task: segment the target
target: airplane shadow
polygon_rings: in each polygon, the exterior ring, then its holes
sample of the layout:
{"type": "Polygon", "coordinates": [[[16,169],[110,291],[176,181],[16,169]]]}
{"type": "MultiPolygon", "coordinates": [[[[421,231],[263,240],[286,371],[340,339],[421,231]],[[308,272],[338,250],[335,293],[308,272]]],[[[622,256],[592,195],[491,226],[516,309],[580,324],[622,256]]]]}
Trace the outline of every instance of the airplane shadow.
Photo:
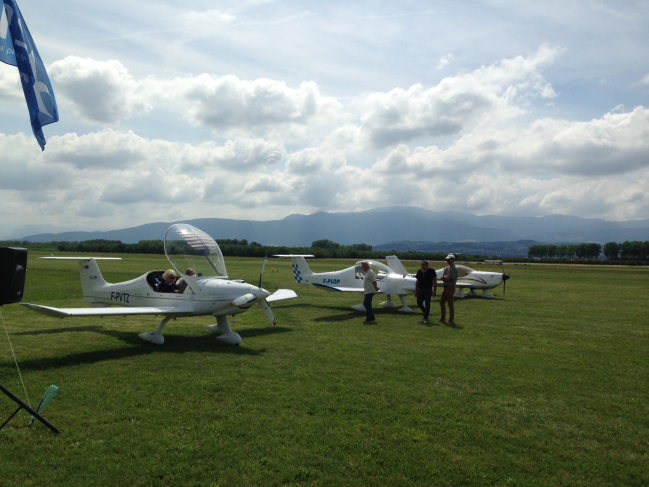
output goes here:
{"type": "Polygon", "coordinates": [[[271,335],[282,333],[292,332],[294,329],[283,327],[274,326],[276,327],[254,328],[255,329],[235,330],[242,338],[248,338],[260,336],[271,335]]]}
{"type": "MultiPolygon", "coordinates": [[[[140,339],[135,332],[126,332],[106,329],[100,326],[88,325],[89,326],[71,327],[15,333],[15,335],[29,335],[33,336],[85,332],[91,332],[118,339],[130,345],[128,347],[71,354],[63,357],[36,359],[21,362],[21,369],[41,370],[78,365],[92,364],[109,360],[115,360],[157,353],[175,353],[180,354],[190,352],[222,353],[257,356],[263,355],[267,349],[254,350],[241,346],[233,346],[218,341],[214,335],[190,336],[176,335],[172,333],[164,333],[165,343],[161,346],[151,344],[140,339]]],[[[265,328],[249,329],[238,332],[241,336],[249,338],[257,336],[289,332],[291,328],[265,328]]]]}

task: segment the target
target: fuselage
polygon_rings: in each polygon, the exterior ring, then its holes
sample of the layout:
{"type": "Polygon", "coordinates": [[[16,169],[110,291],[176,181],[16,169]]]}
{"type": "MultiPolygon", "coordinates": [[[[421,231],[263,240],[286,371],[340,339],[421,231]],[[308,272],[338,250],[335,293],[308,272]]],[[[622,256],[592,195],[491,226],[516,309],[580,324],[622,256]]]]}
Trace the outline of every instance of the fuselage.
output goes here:
{"type": "MultiPolygon", "coordinates": [[[[321,273],[314,273],[301,279],[302,283],[324,288],[348,288],[356,288],[359,292],[363,292],[364,275],[357,266],[338,271],[321,273]]],[[[416,277],[412,274],[398,274],[387,268],[381,269],[376,273],[377,283],[380,293],[399,295],[414,293],[416,288],[416,277]]],[[[503,283],[503,274],[494,272],[477,271],[467,267],[458,265],[458,279],[455,287],[477,289],[492,289],[503,283]]],[[[436,270],[438,286],[442,285],[441,278],[445,269],[436,270]]]]}
{"type": "Polygon", "coordinates": [[[198,292],[194,292],[188,285],[182,293],[165,293],[156,291],[151,282],[151,275],[161,271],[150,272],[132,280],[114,284],[103,282],[99,282],[90,289],[84,289],[84,301],[94,307],[101,307],[109,305],[116,305],[128,307],[183,307],[192,310],[182,314],[189,316],[210,315],[232,315],[242,313],[254,304],[262,301],[271,294],[262,288],[239,281],[234,281],[218,278],[197,279],[192,287],[198,292]],[[231,304],[234,300],[245,295],[254,295],[244,305],[231,304]]]}

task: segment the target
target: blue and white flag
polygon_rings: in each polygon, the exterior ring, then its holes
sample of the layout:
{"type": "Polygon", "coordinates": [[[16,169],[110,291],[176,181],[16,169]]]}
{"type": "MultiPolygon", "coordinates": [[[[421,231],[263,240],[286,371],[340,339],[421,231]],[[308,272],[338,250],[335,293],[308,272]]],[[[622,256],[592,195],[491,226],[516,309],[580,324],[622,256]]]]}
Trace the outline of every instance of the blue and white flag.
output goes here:
{"type": "Polygon", "coordinates": [[[46,143],[42,129],[43,126],[59,120],[56,102],[52,88],[43,63],[15,0],[3,0],[0,18],[0,61],[18,68],[22,85],[28,108],[33,132],[42,150],[46,143]]]}

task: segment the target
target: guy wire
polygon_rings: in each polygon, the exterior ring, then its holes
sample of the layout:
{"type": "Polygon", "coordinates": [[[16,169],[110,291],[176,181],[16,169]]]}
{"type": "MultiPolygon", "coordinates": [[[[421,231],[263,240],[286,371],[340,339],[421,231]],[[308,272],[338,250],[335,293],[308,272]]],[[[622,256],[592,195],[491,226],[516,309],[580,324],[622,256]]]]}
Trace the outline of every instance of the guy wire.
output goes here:
{"type": "Polygon", "coordinates": [[[4,318],[2,313],[0,309],[0,318],[2,318],[2,320],[9,344],[18,372],[27,400],[27,403],[31,409],[31,405],[21,373],[18,364],[15,353],[12,346],[4,319],[4,318]]]}

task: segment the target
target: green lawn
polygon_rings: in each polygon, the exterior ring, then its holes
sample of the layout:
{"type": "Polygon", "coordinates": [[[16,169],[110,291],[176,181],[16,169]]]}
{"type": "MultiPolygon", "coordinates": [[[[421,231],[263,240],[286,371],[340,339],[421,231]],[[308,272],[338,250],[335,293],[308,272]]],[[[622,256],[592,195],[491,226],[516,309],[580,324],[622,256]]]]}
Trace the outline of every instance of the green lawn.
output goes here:
{"type": "MultiPolygon", "coordinates": [[[[649,274],[647,269],[511,265],[506,295],[497,287],[494,300],[456,300],[456,328],[422,323],[420,311],[409,314],[377,308],[377,322],[369,325],[350,306],[361,303],[362,296],[328,292],[294,283],[290,260],[271,259],[265,269],[265,289],[294,288],[300,297],[272,305],[278,325],[273,328],[258,307],[231,319],[232,328],[244,338],[240,348],[221,344],[204,327],[215,322],[212,317],[185,318],[170,322],[165,330],[165,345],[158,347],[139,340],[137,333],[154,330],[161,318],[141,317],[53,319],[14,305],[1,308],[33,407],[51,383],[61,388],[44,415],[63,432],[57,436],[38,423],[31,429],[23,411],[0,432],[0,486],[29,485],[174,485],[194,486],[273,485],[569,485],[649,485],[649,274]]],[[[62,307],[82,306],[76,262],[34,260],[39,252],[30,252],[25,301],[62,307]]],[[[165,257],[125,255],[123,261],[98,263],[109,283],[133,278],[148,270],[168,268],[165,257]]],[[[22,398],[24,394],[6,338],[0,340],[0,382],[22,398]]],[[[258,282],[260,259],[226,258],[229,276],[258,282]]],[[[313,260],[310,267],[317,272],[336,270],[352,265],[353,261],[313,260]]],[[[15,410],[14,403],[0,394],[0,424],[15,410]]],[[[433,318],[438,319],[439,301],[435,298],[433,318]]],[[[407,302],[416,310],[413,296],[407,302]]]]}

